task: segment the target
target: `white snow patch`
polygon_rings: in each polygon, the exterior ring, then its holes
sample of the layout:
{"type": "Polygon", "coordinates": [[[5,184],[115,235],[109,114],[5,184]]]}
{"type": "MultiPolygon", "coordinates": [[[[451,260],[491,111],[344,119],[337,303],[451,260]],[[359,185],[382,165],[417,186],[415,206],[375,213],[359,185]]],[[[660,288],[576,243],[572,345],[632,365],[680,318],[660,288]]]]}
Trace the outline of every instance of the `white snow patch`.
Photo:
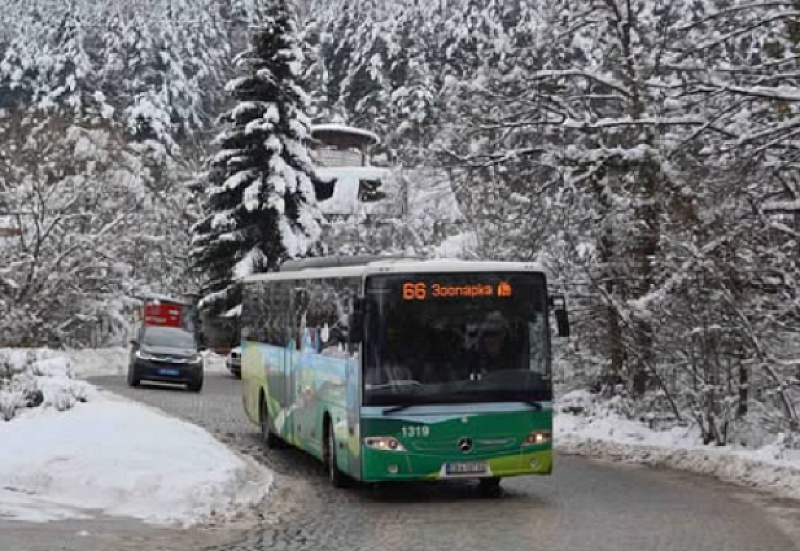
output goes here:
{"type": "Polygon", "coordinates": [[[203,353],[204,359],[204,373],[229,373],[226,364],[226,357],[211,351],[206,351],[203,353]]]}
{"type": "Polygon", "coordinates": [[[554,423],[554,437],[559,453],[585,456],[668,468],[713,476],[721,480],[743,486],[759,487],[777,494],[800,499],[800,450],[790,450],[781,445],[781,438],[767,446],[757,449],[703,446],[697,427],[677,427],[667,431],[652,430],[640,423],[630,420],[602,407],[593,406],[595,397],[585,391],[573,391],[558,401],[554,423]],[[573,414],[565,411],[580,411],[584,413],[573,414]]]}
{"type": "Polygon", "coordinates": [[[186,526],[200,523],[214,516],[223,517],[240,507],[255,505],[265,497],[272,483],[272,474],[262,468],[254,480],[253,466],[241,459],[198,427],[135,404],[108,398],[80,405],[67,412],[28,416],[0,425],[0,481],[0,515],[26,521],[43,522],[68,518],[85,518],[100,514],[131,517],[155,524],[180,524],[186,526]]]}
{"type": "Polygon", "coordinates": [[[440,244],[436,248],[433,255],[438,258],[462,258],[475,251],[478,245],[478,240],[476,232],[464,232],[447,238],[440,244]]]}
{"type": "Polygon", "coordinates": [[[777,200],[768,202],[764,204],[763,209],[766,211],[800,211],[800,199],[796,200],[785,200],[781,201],[777,200]]]}
{"type": "MultiPolygon", "coordinates": [[[[112,348],[67,350],[62,353],[69,358],[75,377],[84,378],[93,376],[116,375],[123,375],[127,373],[130,350],[123,347],[110,347],[112,348]]],[[[57,354],[60,352],[52,351],[57,354]]]]}
{"type": "Polygon", "coordinates": [[[272,474],[253,461],[242,459],[199,427],[167,416],[153,409],[131,403],[72,377],[76,373],[118,372],[127,352],[123,349],[63,352],[45,349],[0,349],[0,354],[11,376],[0,397],[40,389],[45,399],[39,407],[21,407],[9,421],[0,423],[0,517],[36,522],[107,515],[133,517],[149,523],[191,525],[201,523],[212,518],[224,519],[246,506],[256,505],[263,500],[272,484],[272,474]]]}
{"type": "Polygon", "coordinates": [[[263,254],[258,247],[253,247],[245,256],[245,257],[234,265],[234,274],[236,278],[242,278],[247,276],[253,274],[263,258],[263,254]]]}
{"type": "MultiPolygon", "coordinates": [[[[27,353],[35,353],[40,360],[35,363],[41,369],[48,369],[58,365],[51,362],[55,360],[60,363],[63,376],[79,379],[100,376],[119,376],[126,375],[130,356],[130,349],[123,347],[110,347],[95,349],[69,349],[65,350],[37,349],[0,349],[0,353],[8,354],[14,363],[16,357],[21,362],[27,353]]],[[[225,364],[225,358],[207,350],[202,353],[204,357],[204,373],[228,373],[225,364]]]]}
{"type": "Polygon", "coordinates": [[[325,214],[355,214],[359,207],[359,192],[361,180],[378,180],[385,182],[393,177],[390,170],[383,168],[365,166],[367,167],[343,167],[317,168],[317,176],[326,181],[336,180],[332,197],[318,203],[320,210],[325,214]]]}
{"type": "Polygon", "coordinates": [[[313,244],[308,235],[305,235],[301,228],[294,227],[283,217],[279,222],[279,229],[282,239],[282,243],[286,251],[290,258],[295,258],[305,255],[313,244]]]}

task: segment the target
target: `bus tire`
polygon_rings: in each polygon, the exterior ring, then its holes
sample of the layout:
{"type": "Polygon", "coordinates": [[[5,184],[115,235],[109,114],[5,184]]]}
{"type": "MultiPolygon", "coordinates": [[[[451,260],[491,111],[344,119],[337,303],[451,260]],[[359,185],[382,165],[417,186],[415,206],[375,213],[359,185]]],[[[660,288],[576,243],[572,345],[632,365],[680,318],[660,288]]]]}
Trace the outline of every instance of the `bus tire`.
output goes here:
{"type": "Polygon", "coordinates": [[[336,456],[337,458],[336,445],[336,440],[332,424],[328,420],[327,427],[327,451],[326,464],[328,472],[328,477],[332,486],[336,488],[344,488],[348,486],[348,480],[345,474],[340,471],[337,465],[336,456]]]}
{"type": "Polygon", "coordinates": [[[280,447],[280,439],[272,431],[269,425],[270,419],[266,399],[262,397],[259,410],[260,416],[260,423],[262,438],[265,445],[268,449],[276,449],[280,447]]]}
{"type": "Polygon", "coordinates": [[[478,489],[481,495],[485,497],[498,497],[502,494],[501,479],[500,477],[491,477],[489,478],[483,478],[479,479],[479,484],[478,489]]]}

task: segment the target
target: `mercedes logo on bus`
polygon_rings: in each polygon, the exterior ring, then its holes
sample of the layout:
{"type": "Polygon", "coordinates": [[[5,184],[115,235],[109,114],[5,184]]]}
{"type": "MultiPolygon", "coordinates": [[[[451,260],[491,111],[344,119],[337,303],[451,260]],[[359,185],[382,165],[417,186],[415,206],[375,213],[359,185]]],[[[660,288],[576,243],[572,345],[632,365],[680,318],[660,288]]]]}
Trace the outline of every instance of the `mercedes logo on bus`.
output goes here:
{"type": "Polygon", "coordinates": [[[472,450],[473,446],[473,441],[469,438],[461,438],[458,442],[458,446],[459,450],[463,453],[467,453],[472,450]]]}

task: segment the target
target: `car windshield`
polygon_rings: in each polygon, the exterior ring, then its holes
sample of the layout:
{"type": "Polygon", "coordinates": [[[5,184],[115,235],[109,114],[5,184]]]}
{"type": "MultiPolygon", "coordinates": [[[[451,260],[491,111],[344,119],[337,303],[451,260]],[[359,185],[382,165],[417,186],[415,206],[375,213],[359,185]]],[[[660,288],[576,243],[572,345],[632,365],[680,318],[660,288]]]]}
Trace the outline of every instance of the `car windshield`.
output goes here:
{"type": "Polygon", "coordinates": [[[544,305],[544,281],[540,276],[529,274],[458,274],[372,277],[367,286],[367,326],[364,374],[364,405],[402,405],[425,403],[552,400],[547,357],[548,336],[544,305]]]}
{"type": "Polygon", "coordinates": [[[193,335],[186,331],[177,328],[161,327],[156,328],[147,328],[144,332],[142,340],[142,345],[146,346],[191,349],[196,348],[196,342],[193,335]]]}

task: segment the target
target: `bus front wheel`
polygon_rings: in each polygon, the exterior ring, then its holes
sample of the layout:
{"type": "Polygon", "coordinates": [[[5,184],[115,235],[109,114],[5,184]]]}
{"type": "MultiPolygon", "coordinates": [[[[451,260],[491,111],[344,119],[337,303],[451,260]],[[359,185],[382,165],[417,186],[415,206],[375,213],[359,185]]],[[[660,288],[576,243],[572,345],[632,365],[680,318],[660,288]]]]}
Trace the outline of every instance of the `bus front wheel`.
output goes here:
{"type": "Polygon", "coordinates": [[[479,479],[479,484],[478,489],[481,494],[486,497],[499,497],[502,492],[502,488],[500,484],[502,478],[498,477],[491,477],[489,478],[483,478],[479,479]]]}
{"type": "Polygon", "coordinates": [[[336,441],[333,429],[330,422],[327,424],[327,463],[328,477],[333,487],[338,488],[343,488],[347,486],[347,477],[339,469],[337,465],[336,452],[336,441]]]}

